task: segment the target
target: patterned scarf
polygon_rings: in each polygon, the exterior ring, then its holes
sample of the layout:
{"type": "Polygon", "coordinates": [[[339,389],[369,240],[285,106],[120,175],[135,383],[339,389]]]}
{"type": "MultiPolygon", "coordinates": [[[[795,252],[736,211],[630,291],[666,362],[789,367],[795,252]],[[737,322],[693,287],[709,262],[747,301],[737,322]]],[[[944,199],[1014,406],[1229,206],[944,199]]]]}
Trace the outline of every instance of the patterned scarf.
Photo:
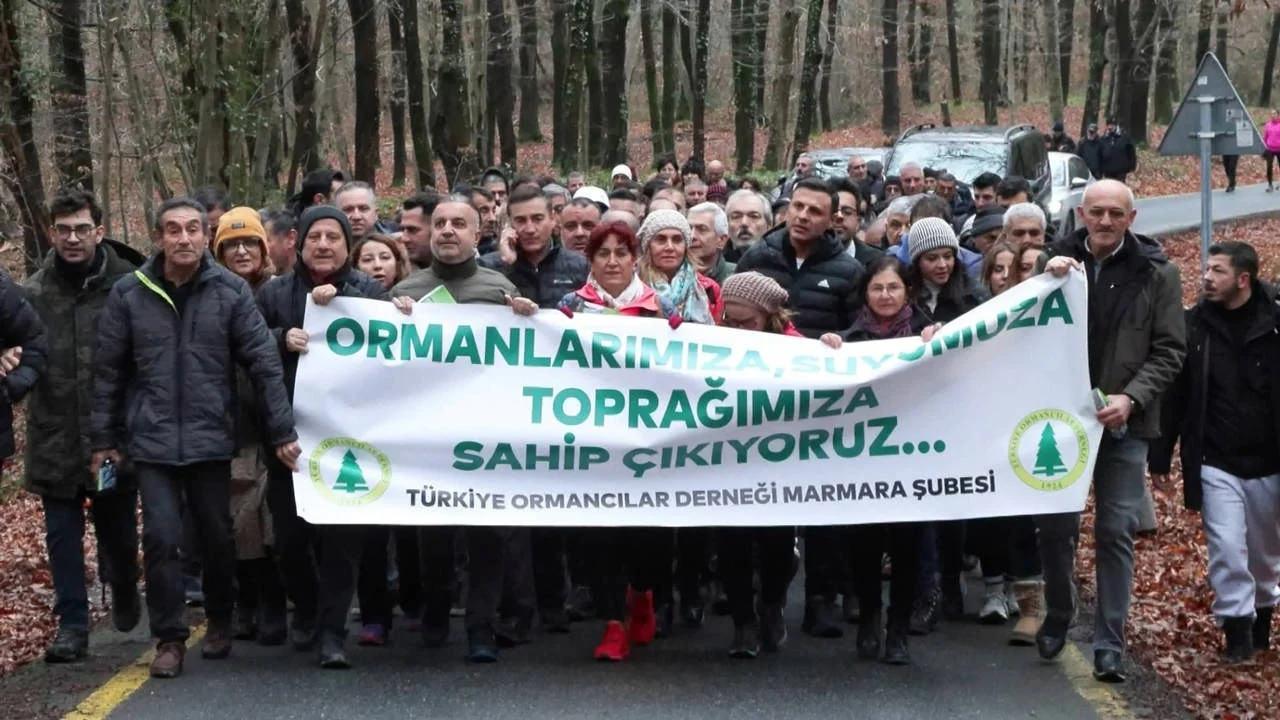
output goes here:
{"type": "Polygon", "coordinates": [[[668,280],[664,273],[655,270],[652,274],[654,280],[649,284],[659,296],[670,302],[685,321],[702,324],[715,325],[710,309],[710,303],[705,290],[698,282],[698,274],[690,261],[686,258],[672,279],[668,280]]]}
{"type": "Polygon", "coordinates": [[[869,307],[865,305],[859,310],[855,320],[855,325],[860,327],[879,339],[899,338],[913,336],[911,325],[914,313],[912,306],[908,303],[893,317],[886,320],[874,314],[869,307]]]}
{"type": "Polygon", "coordinates": [[[591,287],[602,301],[602,305],[583,300],[584,307],[589,311],[602,311],[606,309],[619,310],[633,304],[641,298],[646,288],[644,284],[637,275],[633,275],[630,283],[617,297],[611,296],[596,280],[593,275],[588,275],[587,284],[591,287]]]}

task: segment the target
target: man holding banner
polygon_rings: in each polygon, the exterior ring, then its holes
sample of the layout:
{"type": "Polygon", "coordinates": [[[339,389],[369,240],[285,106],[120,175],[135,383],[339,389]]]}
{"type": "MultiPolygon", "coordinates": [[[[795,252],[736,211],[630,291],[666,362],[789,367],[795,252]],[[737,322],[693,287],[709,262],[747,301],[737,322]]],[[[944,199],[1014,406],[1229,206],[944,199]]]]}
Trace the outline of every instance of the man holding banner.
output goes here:
{"type": "MultiPolygon", "coordinates": [[[[1096,505],[1095,533],[1097,592],[1094,646],[1094,678],[1103,682],[1123,682],[1124,627],[1131,599],[1135,536],[1144,495],[1148,442],[1160,435],[1160,398],[1180,371],[1186,348],[1179,273],[1154,240],[1128,231],[1136,215],[1133,192],[1120,181],[1104,180],[1089,187],[1077,212],[1083,228],[1051,247],[1055,256],[1046,271],[1061,278],[1073,267],[1084,270],[1088,283],[1088,369],[1098,405],[1097,420],[1106,427],[1093,476],[1096,505]]],[[[1041,554],[1045,573],[1047,616],[1036,639],[1041,657],[1053,659],[1063,650],[1075,608],[1072,574],[1079,531],[1079,513],[1038,516],[1041,554]]]]}

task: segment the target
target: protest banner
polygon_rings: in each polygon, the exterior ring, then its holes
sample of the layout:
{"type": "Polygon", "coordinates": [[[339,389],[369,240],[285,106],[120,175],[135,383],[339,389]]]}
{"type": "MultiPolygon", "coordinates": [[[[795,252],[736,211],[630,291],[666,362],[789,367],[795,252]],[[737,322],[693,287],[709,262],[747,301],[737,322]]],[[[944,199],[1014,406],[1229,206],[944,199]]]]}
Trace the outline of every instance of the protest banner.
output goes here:
{"type": "Polygon", "coordinates": [[[816,340],[690,324],[672,330],[660,320],[546,311],[520,318],[504,307],[418,304],[409,318],[385,302],[340,298],[323,307],[308,303],[305,328],[312,339],[298,369],[295,409],[303,455],[294,481],[298,512],[313,523],[592,526],[810,525],[933,520],[1075,511],[1084,506],[1102,428],[1096,423],[1087,367],[1087,308],[1085,279],[1075,270],[1067,278],[1031,278],[945,326],[929,344],[916,337],[827,348],[816,340]]]}

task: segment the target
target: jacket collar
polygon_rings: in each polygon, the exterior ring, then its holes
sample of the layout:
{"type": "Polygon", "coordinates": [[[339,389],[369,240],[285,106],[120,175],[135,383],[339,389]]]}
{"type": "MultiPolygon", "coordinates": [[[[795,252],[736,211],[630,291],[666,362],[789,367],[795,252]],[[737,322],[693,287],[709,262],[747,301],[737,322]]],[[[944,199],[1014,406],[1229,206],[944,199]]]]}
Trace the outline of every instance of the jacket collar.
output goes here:
{"type": "MultiPolygon", "coordinates": [[[[1249,342],[1277,331],[1278,327],[1277,318],[1278,309],[1274,300],[1260,282],[1254,281],[1250,299],[1241,309],[1247,309],[1250,319],[1244,341],[1249,342]]],[[[1226,334],[1226,328],[1223,322],[1223,314],[1228,311],[1216,304],[1202,299],[1196,304],[1203,322],[1226,334]]]]}
{"type": "MultiPolygon", "coordinates": [[[[805,264],[824,261],[845,251],[843,244],[829,228],[822,236],[814,240],[811,246],[809,255],[804,260],[805,264]]],[[[765,237],[765,241],[768,245],[782,253],[791,263],[794,268],[795,252],[790,240],[788,225],[781,225],[768,233],[765,237]]]]}

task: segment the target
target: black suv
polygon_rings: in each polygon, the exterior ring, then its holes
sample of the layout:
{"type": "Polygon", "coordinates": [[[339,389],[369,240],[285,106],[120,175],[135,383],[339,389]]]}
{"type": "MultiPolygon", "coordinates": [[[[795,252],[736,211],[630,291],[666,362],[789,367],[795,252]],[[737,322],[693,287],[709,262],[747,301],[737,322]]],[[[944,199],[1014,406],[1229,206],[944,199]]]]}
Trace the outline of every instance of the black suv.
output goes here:
{"type": "Polygon", "coordinates": [[[903,164],[915,162],[922,166],[945,170],[966,185],[983,172],[992,172],[1001,176],[1017,175],[1026,178],[1032,186],[1035,201],[1043,206],[1048,201],[1051,190],[1051,176],[1044,136],[1032,125],[1022,125],[1007,127],[989,126],[937,127],[932,124],[923,124],[911,128],[902,133],[887,156],[884,176],[899,175],[903,164]]]}

